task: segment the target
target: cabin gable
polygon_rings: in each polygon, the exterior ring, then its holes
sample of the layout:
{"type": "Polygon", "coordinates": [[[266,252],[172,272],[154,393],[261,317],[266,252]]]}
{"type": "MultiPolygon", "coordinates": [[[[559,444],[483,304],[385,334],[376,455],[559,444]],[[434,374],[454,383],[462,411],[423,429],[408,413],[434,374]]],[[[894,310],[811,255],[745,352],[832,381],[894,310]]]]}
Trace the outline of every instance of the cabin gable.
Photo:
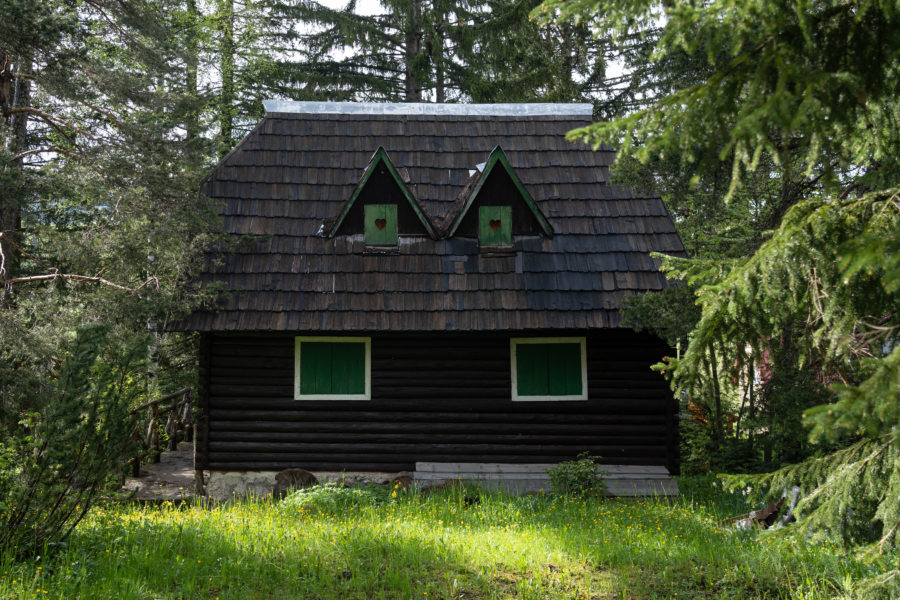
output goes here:
{"type": "Polygon", "coordinates": [[[513,236],[532,235],[552,236],[553,229],[515,172],[502,148],[498,146],[493,150],[485,163],[477,165],[467,185],[461,192],[456,205],[446,217],[445,236],[477,237],[481,245],[487,247],[512,246],[513,236]]]}
{"type": "Polygon", "coordinates": [[[398,235],[426,235],[432,238],[436,237],[431,221],[421,208],[411,189],[407,186],[408,174],[394,166],[385,150],[379,147],[347,202],[342,205],[337,215],[324,223],[326,237],[331,238],[338,234],[347,235],[363,234],[368,246],[396,246],[398,235]]]}

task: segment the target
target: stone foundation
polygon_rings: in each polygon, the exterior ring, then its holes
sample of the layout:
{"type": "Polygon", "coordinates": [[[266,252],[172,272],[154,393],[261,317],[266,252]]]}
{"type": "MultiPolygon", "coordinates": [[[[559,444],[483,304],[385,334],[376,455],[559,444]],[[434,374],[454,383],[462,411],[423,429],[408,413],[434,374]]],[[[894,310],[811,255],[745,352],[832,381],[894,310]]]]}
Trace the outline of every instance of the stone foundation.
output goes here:
{"type": "MultiPolygon", "coordinates": [[[[211,499],[217,501],[225,501],[240,497],[250,496],[265,497],[272,495],[277,471],[211,471],[206,482],[206,495],[211,499]]],[[[401,473],[363,472],[317,472],[312,472],[320,483],[342,482],[348,486],[373,484],[386,484],[401,473]]]]}

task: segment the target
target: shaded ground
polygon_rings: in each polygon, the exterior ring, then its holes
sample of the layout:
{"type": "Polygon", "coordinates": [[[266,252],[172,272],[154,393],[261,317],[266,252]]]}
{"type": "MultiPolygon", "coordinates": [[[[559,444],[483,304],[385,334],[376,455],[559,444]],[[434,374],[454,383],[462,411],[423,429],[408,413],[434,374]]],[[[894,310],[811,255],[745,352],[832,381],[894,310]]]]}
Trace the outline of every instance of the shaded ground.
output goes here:
{"type": "Polygon", "coordinates": [[[163,452],[160,456],[160,462],[141,465],[141,476],[136,478],[132,477],[126,478],[122,491],[128,493],[132,493],[134,498],[141,501],[160,501],[167,500],[175,502],[194,496],[195,476],[193,455],[194,451],[193,443],[187,442],[180,442],[176,450],[163,452]]]}

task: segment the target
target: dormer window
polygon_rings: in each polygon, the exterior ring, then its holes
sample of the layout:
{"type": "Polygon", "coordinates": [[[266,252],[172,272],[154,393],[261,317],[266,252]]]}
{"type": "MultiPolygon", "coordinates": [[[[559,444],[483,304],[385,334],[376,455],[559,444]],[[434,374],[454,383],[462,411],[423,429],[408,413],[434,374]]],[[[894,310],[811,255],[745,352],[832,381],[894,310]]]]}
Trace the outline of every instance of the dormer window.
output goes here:
{"type": "Polygon", "coordinates": [[[446,237],[461,236],[478,238],[480,248],[487,254],[506,255],[514,250],[514,239],[518,236],[538,236],[551,237],[553,233],[551,226],[513,169],[503,150],[498,145],[491,153],[486,162],[480,164],[470,172],[470,178],[442,223],[446,237]]]}
{"type": "Polygon", "coordinates": [[[364,231],[365,242],[366,246],[396,246],[398,242],[397,217],[397,205],[365,205],[364,210],[365,233],[364,231]]]}
{"type": "Polygon", "coordinates": [[[512,208],[508,206],[482,206],[479,210],[479,246],[488,248],[512,247],[512,208]]]}
{"type": "Polygon", "coordinates": [[[323,237],[332,238],[339,234],[351,236],[357,240],[362,236],[364,240],[363,252],[386,253],[396,253],[399,249],[399,235],[426,236],[437,240],[437,235],[430,221],[420,206],[410,185],[409,176],[406,169],[395,167],[384,148],[379,147],[372,157],[351,195],[341,206],[337,214],[323,222],[323,237]]]}

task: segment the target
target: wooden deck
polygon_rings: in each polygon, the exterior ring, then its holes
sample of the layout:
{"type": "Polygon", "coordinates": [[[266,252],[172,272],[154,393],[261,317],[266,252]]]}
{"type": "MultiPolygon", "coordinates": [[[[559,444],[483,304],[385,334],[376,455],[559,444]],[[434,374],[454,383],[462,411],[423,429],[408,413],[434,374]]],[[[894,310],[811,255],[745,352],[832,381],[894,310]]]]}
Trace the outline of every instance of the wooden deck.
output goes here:
{"type": "MultiPolygon", "coordinates": [[[[536,493],[542,491],[550,491],[550,483],[547,471],[556,465],[547,463],[517,464],[491,463],[463,463],[417,462],[413,479],[432,484],[460,479],[473,482],[489,489],[502,489],[515,493],[536,493]]],[[[607,487],[607,494],[611,496],[677,496],[679,492],[677,482],[671,478],[668,470],[663,466],[600,465],[599,468],[610,474],[603,477],[607,487]]]]}

